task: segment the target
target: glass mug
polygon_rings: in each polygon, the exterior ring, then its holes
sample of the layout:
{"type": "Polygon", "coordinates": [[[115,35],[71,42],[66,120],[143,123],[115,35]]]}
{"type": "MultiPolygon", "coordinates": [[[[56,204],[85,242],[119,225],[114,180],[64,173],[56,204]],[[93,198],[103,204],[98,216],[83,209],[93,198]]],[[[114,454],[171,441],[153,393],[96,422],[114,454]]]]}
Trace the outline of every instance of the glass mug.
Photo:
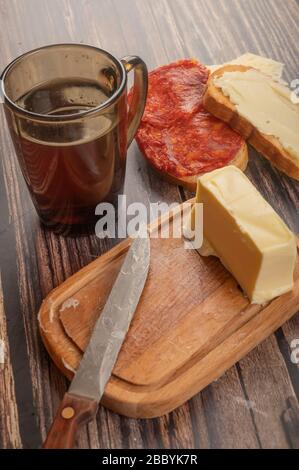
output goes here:
{"type": "Polygon", "coordinates": [[[40,48],[24,54],[8,65],[2,75],[2,89],[6,117],[20,166],[38,215],[44,224],[60,232],[66,232],[95,221],[95,208],[98,203],[103,201],[115,204],[118,194],[123,190],[127,149],[134,137],[144,110],[147,92],[147,69],[145,64],[139,57],[129,56],[119,60],[107,52],[92,46],[77,44],[58,44],[40,48]],[[128,108],[127,101],[127,74],[134,68],[134,82],[132,98],[128,108]]]}

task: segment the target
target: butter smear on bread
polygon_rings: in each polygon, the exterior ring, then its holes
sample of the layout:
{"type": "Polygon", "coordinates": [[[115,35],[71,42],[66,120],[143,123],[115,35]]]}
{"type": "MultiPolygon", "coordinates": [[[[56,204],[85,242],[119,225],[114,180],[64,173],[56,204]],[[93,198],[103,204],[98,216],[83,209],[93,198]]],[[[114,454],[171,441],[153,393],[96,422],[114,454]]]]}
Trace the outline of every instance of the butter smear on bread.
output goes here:
{"type": "Polygon", "coordinates": [[[273,78],[274,80],[282,82],[282,76],[283,72],[284,64],[275,60],[247,52],[244,54],[232,60],[221,65],[214,65],[208,66],[209,70],[213,72],[218,69],[223,67],[225,65],[243,65],[254,68],[273,78]]]}
{"type": "Polygon", "coordinates": [[[231,102],[235,105],[239,115],[245,118],[256,128],[262,133],[271,136],[276,137],[280,143],[293,159],[299,161],[299,104],[292,103],[291,96],[291,90],[282,84],[275,81],[266,75],[255,69],[249,69],[245,71],[228,71],[219,76],[216,76],[213,81],[214,85],[222,90],[223,94],[229,98],[231,102]]]}

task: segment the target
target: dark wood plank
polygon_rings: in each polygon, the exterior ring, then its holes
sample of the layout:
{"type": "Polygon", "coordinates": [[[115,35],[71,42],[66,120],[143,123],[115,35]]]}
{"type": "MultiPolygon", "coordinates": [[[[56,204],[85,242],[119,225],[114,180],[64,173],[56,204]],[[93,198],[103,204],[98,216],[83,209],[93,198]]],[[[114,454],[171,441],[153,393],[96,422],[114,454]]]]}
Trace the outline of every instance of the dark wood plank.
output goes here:
{"type": "Polygon", "coordinates": [[[16,403],[15,388],[14,377],[11,362],[7,331],[5,317],[5,313],[3,301],[2,283],[0,278],[0,359],[0,388],[1,392],[0,399],[0,427],[1,431],[0,440],[0,448],[21,448],[22,444],[20,434],[18,415],[18,411],[16,403]]]}
{"type": "Polygon", "coordinates": [[[290,443],[291,447],[295,449],[299,449],[299,411],[298,402],[292,398],[289,398],[287,402],[288,407],[283,414],[282,418],[284,425],[286,429],[286,433],[290,443]]]}
{"type": "MultiPolygon", "coordinates": [[[[0,0],[1,69],[16,56],[30,49],[48,43],[73,41],[91,43],[107,49],[119,57],[128,54],[139,54],[151,68],[169,61],[188,56],[199,58],[203,63],[220,63],[247,51],[268,55],[286,63],[286,80],[299,77],[298,60],[298,33],[299,11],[297,2],[293,0],[244,1],[234,0],[85,0],[0,0]]],[[[112,241],[99,240],[93,235],[73,239],[56,236],[40,227],[17,164],[1,112],[0,149],[2,160],[0,240],[1,250],[2,281],[6,321],[0,316],[1,334],[8,340],[9,352],[4,374],[0,375],[0,418],[3,431],[0,443],[2,447],[36,447],[44,438],[58,404],[67,386],[66,381],[50,362],[39,337],[36,314],[42,298],[54,287],[111,246],[112,241]],[[9,418],[4,418],[3,409],[9,405],[9,418]]],[[[298,400],[299,367],[290,363],[290,342],[299,336],[299,319],[298,314],[274,336],[191,401],[162,419],[139,421],[121,417],[101,408],[97,418],[79,437],[78,446],[95,448],[136,447],[290,447],[295,445],[287,435],[286,426],[281,417],[289,407],[288,399],[298,400]]],[[[280,174],[252,150],[247,174],[293,229],[299,234],[298,204],[299,200],[299,184],[280,174]]],[[[148,203],[160,201],[171,202],[187,196],[175,187],[163,183],[148,169],[134,142],[128,154],[126,191],[128,202],[137,201],[148,203]]]]}

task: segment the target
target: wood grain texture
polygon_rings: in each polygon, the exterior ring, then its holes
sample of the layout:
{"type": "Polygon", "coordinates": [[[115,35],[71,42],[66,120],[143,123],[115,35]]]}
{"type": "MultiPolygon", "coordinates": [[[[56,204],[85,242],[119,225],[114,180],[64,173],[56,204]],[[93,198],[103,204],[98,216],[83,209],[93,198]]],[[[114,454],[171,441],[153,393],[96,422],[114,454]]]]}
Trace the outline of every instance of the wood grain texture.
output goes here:
{"type": "MultiPolygon", "coordinates": [[[[204,63],[221,63],[247,51],[267,55],[286,64],[285,79],[298,78],[299,8],[295,0],[176,0],[17,0],[0,0],[1,69],[16,56],[28,50],[48,43],[72,41],[90,43],[107,49],[118,57],[128,54],[139,54],[150,68],[184,57],[196,57],[204,63]]],[[[19,437],[10,444],[7,429],[3,429],[2,446],[36,447],[41,444],[68,383],[48,358],[40,339],[36,316],[42,300],[52,288],[112,246],[111,240],[99,240],[92,234],[74,239],[56,236],[40,227],[17,164],[4,119],[1,110],[0,145],[2,171],[0,175],[1,210],[0,247],[3,293],[10,358],[9,365],[14,381],[16,412],[11,421],[18,422],[19,437]]],[[[146,421],[123,418],[101,407],[97,419],[79,435],[78,446],[95,448],[138,447],[251,447],[295,447],[294,426],[280,418],[289,407],[289,398],[299,401],[299,366],[290,361],[291,341],[299,336],[299,318],[298,314],[280,330],[226,373],[222,378],[167,417],[146,421]]],[[[246,173],[294,231],[299,234],[298,204],[299,200],[299,185],[277,171],[254,151],[250,149],[250,160],[246,173]]],[[[161,182],[147,166],[133,142],[128,155],[126,191],[128,202],[139,201],[146,203],[161,201],[171,202],[190,197],[178,188],[161,182]]]]}
{"type": "MultiPolygon", "coordinates": [[[[241,292],[236,281],[223,267],[218,259],[200,257],[196,250],[186,250],[183,238],[156,238],[166,225],[172,233],[181,223],[183,212],[188,218],[191,206],[190,202],[182,204],[149,227],[151,252],[150,266],[147,280],[129,330],[117,359],[111,379],[107,385],[101,402],[112,410],[126,416],[149,418],[161,416],[172,411],[219,377],[227,370],[296,313],[299,306],[299,256],[295,269],[293,290],[264,305],[251,305],[241,292]],[[178,271],[173,275],[173,265],[178,271]]],[[[68,279],[52,291],[43,302],[38,317],[42,339],[55,364],[67,377],[72,378],[88,343],[95,324],[108,298],[112,286],[123,263],[131,242],[128,238],[68,279]]]]}
{"type": "Polygon", "coordinates": [[[14,378],[11,363],[7,332],[6,321],[3,300],[2,283],[0,277],[0,388],[1,392],[0,399],[0,428],[2,432],[0,437],[1,441],[1,448],[21,448],[22,444],[21,442],[18,418],[18,412],[16,402],[14,378]]]}
{"type": "Polygon", "coordinates": [[[285,425],[287,429],[287,436],[293,448],[299,449],[299,409],[298,404],[296,400],[291,397],[288,401],[289,406],[283,414],[282,418],[285,425]]]}

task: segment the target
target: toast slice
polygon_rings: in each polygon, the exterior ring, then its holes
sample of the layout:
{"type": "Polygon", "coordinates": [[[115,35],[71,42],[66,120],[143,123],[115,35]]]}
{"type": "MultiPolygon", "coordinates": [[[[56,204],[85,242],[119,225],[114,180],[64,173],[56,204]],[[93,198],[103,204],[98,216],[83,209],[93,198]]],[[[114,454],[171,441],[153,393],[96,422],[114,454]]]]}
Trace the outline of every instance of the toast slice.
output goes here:
{"type": "Polygon", "coordinates": [[[259,152],[273,164],[277,168],[294,179],[299,180],[299,160],[290,154],[281,144],[277,137],[265,134],[261,132],[245,118],[239,115],[236,106],[232,103],[228,97],[224,95],[221,89],[215,86],[214,82],[214,78],[220,76],[226,72],[243,71],[249,70],[251,67],[240,65],[227,65],[217,70],[210,75],[204,95],[203,100],[203,104],[206,110],[218,118],[229,124],[231,128],[238,132],[244,138],[259,152]]]}
{"type": "MultiPolygon", "coordinates": [[[[161,177],[168,182],[172,184],[179,185],[192,192],[196,192],[197,185],[197,181],[198,177],[205,173],[201,173],[196,175],[181,177],[177,177],[167,172],[158,170],[155,166],[151,164],[151,163],[147,158],[147,161],[153,170],[161,177]]],[[[238,152],[232,161],[229,162],[228,165],[233,165],[237,167],[243,171],[245,170],[248,162],[248,152],[246,142],[244,141],[238,152]]]]}

